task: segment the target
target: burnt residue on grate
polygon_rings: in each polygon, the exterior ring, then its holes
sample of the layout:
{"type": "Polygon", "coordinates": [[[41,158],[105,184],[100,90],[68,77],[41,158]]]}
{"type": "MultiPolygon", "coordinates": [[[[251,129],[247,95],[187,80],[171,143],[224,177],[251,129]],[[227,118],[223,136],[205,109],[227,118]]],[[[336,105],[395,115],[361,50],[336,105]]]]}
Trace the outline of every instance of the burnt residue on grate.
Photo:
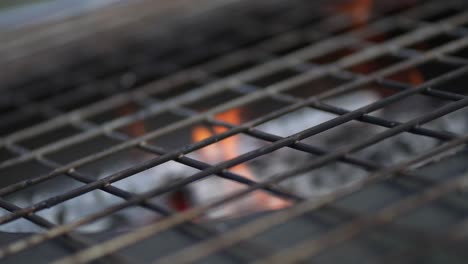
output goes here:
{"type": "Polygon", "coordinates": [[[398,1],[388,4],[366,1],[331,2],[326,5],[297,0],[272,2],[250,8],[248,3],[239,4],[235,16],[242,19],[223,19],[223,9],[218,9],[212,19],[205,13],[199,24],[181,30],[178,34],[129,44],[119,53],[101,57],[86,56],[74,66],[41,78],[22,82],[4,90],[6,100],[1,100],[0,149],[0,258],[5,261],[26,262],[48,252],[42,262],[75,263],[100,262],[223,263],[285,263],[301,261],[371,263],[395,260],[405,263],[416,263],[430,259],[438,263],[462,263],[467,232],[466,188],[467,184],[468,100],[464,86],[468,78],[466,25],[468,18],[464,1],[398,1]]]}

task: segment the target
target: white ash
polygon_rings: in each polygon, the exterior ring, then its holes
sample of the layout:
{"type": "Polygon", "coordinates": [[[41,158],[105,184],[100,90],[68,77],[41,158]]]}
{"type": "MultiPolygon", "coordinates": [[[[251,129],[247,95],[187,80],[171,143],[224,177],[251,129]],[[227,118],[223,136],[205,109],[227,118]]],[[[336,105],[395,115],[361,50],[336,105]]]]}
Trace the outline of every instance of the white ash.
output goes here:
{"type": "MultiPolygon", "coordinates": [[[[339,188],[347,185],[352,182],[363,178],[366,174],[362,169],[339,162],[335,162],[297,177],[284,181],[281,186],[295,193],[305,196],[318,196],[335,191],[339,188]]],[[[404,132],[352,154],[356,157],[384,166],[403,161],[438,145],[441,141],[428,137],[404,132]]],[[[385,130],[385,128],[356,121],[352,121],[331,130],[313,136],[302,141],[313,146],[319,146],[326,151],[332,151],[338,148],[353,144],[385,130]]],[[[424,96],[417,95],[388,106],[381,110],[371,113],[371,115],[392,121],[405,122],[428,113],[447,103],[424,96]]],[[[328,113],[304,108],[288,116],[286,121],[280,120],[275,120],[262,125],[259,129],[278,135],[287,136],[333,118],[334,116],[328,113]]],[[[308,162],[313,162],[316,156],[303,154],[298,151],[290,151],[286,155],[277,150],[266,159],[257,161],[255,167],[262,168],[257,170],[259,178],[265,178],[278,172],[286,163],[289,169],[298,167],[308,162]]],[[[463,134],[468,133],[468,109],[462,109],[430,122],[422,127],[442,131],[463,134]]],[[[338,98],[327,102],[332,105],[349,110],[353,110],[379,99],[378,95],[365,92],[358,95],[363,99],[359,100],[355,97],[338,98]]]]}
{"type": "MultiPolygon", "coordinates": [[[[95,190],[46,209],[40,211],[36,214],[55,224],[61,224],[68,223],[116,204],[125,201],[117,196],[99,190],[95,190]]],[[[112,184],[114,186],[135,194],[144,192],[156,187],[165,185],[175,179],[193,174],[196,170],[179,164],[173,161],[170,161],[112,184]]],[[[115,227],[124,228],[128,228],[135,225],[139,225],[157,218],[158,214],[149,211],[141,210],[136,214],[131,210],[120,211],[102,220],[78,228],[79,231],[86,232],[94,232],[115,227]]],[[[53,196],[80,186],[80,184],[73,184],[73,186],[63,186],[59,184],[55,184],[43,189],[20,196],[13,196],[8,200],[19,206],[25,207],[42,201],[53,196]]],[[[21,219],[0,226],[0,231],[13,232],[38,232],[43,230],[38,226],[21,219]]],[[[121,168],[127,166],[135,165],[135,157],[131,157],[131,161],[121,161],[122,163],[113,165],[121,168]]],[[[151,201],[164,208],[168,208],[165,202],[165,196],[151,201]]],[[[0,216],[9,214],[7,210],[0,211],[0,216]]],[[[110,166],[106,168],[110,171],[116,171],[110,166]]]]}

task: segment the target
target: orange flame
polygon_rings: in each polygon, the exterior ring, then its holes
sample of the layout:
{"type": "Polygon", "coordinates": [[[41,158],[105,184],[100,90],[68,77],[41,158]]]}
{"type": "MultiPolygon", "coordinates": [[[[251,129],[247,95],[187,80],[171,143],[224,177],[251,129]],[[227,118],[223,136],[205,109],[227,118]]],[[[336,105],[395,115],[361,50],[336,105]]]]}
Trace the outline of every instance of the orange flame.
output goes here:
{"type": "MultiPolygon", "coordinates": [[[[363,26],[367,24],[370,18],[374,4],[374,0],[352,0],[347,3],[338,6],[337,9],[339,13],[347,14],[351,17],[353,28],[358,28],[363,26]]],[[[403,73],[397,77],[403,81],[408,82],[416,86],[421,84],[424,82],[424,78],[421,72],[417,69],[413,69],[408,72],[403,73]]],[[[366,73],[372,71],[377,66],[370,63],[364,64],[355,66],[354,68],[356,71],[366,73]]],[[[412,4],[410,0],[408,4],[412,4]]],[[[420,45],[424,45],[424,43],[420,45]]]]}
{"type": "MultiPolygon", "coordinates": [[[[179,190],[171,193],[168,196],[167,202],[170,207],[178,211],[184,211],[189,209],[192,205],[191,197],[187,192],[187,190],[179,190]]],[[[124,128],[124,132],[132,136],[141,136],[147,133],[146,130],[145,124],[143,120],[138,120],[140,121],[135,122],[124,128]]],[[[134,104],[129,104],[118,108],[116,111],[119,116],[124,116],[129,115],[136,112],[137,108],[134,104]]]]}
{"type": "MultiPolygon", "coordinates": [[[[235,158],[240,154],[239,148],[241,144],[241,139],[238,135],[234,135],[223,140],[215,144],[212,144],[202,149],[201,150],[201,154],[207,161],[215,163],[235,158]]],[[[277,210],[288,206],[289,202],[279,198],[275,197],[263,192],[254,192],[252,198],[254,203],[249,205],[253,210],[277,210]]],[[[203,126],[198,126],[193,129],[192,138],[195,143],[217,134],[225,132],[227,128],[220,126],[216,126],[211,130],[203,126]]],[[[216,115],[216,118],[225,122],[237,125],[241,123],[241,113],[239,109],[235,109],[216,115]]],[[[231,167],[230,170],[247,178],[254,181],[257,179],[246,164],[239,164],[239,165],[231,167]]],[[[229,181],[225,183],[224,188],[227,194],[240,188],[239,184],[229,181]]]]}
{"type": "Polygon", "coordinates": [[[352,20],[353,26],[354,28],[358,28],[364,26],[368,21],[370,17],[372,11],[373,5],[373,0],[353,0],[348,3],[340,5],[337,9],[338,9],[338,12],[348,14],[350,15],[352,20]]]}

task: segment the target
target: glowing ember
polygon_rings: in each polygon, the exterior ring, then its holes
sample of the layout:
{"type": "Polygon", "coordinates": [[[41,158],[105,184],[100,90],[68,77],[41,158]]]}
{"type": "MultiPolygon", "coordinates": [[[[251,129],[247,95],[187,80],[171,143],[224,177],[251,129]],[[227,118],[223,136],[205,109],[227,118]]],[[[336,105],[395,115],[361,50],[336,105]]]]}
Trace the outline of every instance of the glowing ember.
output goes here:
{"type": "Polygon", "coordinates": [[[367,23],[370,17],[372,10],[373,4],[373,0],[353,0],[348,3],[341,5],[337,8],[338,12],[348,14],[350,15],[353,23],[353,27],[356,28],[363,26],[367,23]]]}
{"type": "MultiPolygon", "coordinates": [[[[140,121],[133,123],[127,127],[124,128],[125,132],[130,135],[135,136],[140,136],[146,134],[146,130],[144,122],[141,119],[140,121]]],[[[128,104],[121,107],[117,109],[117,112],[118,116],[126,116],[136,112],[137,108],[135,105],[128,104]]]]}
{"type": "Polygon", "coordinates": [[[408,83],[414,85],[412,86],[417,86],[422,84],[423,82],[424,84],[424,77],[422,73],[417,69],[413,68],[406,71],[404,71],[395,76],[394,77],[395,80],[402,82],[408,83]]]}
{"type": "Polygon", "coordinates": [[[192,199],[188,190],[179,190],[172,193],[171,193],[168,199],[169,205],[173,208],[178,211],[183,211],[188,210],[192,206],[191,201],[192,199]]]}
{"type": "Polygon", "coordinates": [[[410,83],[414,85],[420,85],[424,82],[424,78],[420,71],[415,69],[416,70],[410,71],[408,78],[410,83]]]}
{"type": "MultiPolygon", "coordinates": [[[[239,149],[241,144],[239,135],[234,135],[214,144],[209,145],[201,150],[201,155],[204,160],[211,163],[217,163],[226,160],[232,159],[240,155],[239,149]]],[[[242,204],[233,205],[232,208],[229,208],[227,213],[239,215],[241,213],[247,208],[251,211],[276,210],[289,206],[288,202],[282,199],[270,195],[264,192],[255,192],[248,200],[244,200],[242,204]]],[[[193,131],[192,138],[194,142],[198,142],[214,135],[222,133],[228,130],[224,127],[216,126],[211,129],[203,126],[197,126],[193,131]]],[[[233,124],[237,125],[241,123],[241,114],[238,109],[234,109],[216,116],[217,119],[233,124]]],[[[255,181],[256,179],[249,167],[245,164],[240,164],[230,168],[230,170],[247,178],[255,181]]],[[[231,193],[242,188],[241,184],[230,181],[224,181],[222,187],[225,194],[231,193]]]]}
{"type": "Polygon", "coordinates": [[[418,86],[424,83],[426,70],[424,70],[424,66],[414,66],[416,67],[411,67],[397,72],[391,75],[387,76],[386,75],[386,79],[403,83],[412,85],[413,86],[418,86]]]}

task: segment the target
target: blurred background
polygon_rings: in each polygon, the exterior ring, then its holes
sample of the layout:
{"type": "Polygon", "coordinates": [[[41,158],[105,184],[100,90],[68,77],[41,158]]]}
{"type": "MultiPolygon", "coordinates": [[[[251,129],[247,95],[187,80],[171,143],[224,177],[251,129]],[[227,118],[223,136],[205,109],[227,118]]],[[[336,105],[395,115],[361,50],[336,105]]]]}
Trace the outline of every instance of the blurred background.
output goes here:
{"type": "Polygon", "coordinates": [[[68,16],[81,14],[84,12],[95,10],[113,4],[125,2],[124,0],[84,0],[80,1],[76,0],[5,0],[0,2],[0,26],[2,30],[10,30],[27,25],[63,18],[68,16]]]}
{"type": "Polygon", "coordinates": [[[131,1],[119,0],[67,0],[11,1],[0,2],[0,67],[5,70],[0,74],[0,85],[14,87],[20,74],[21,80],[34,79],[38,76],[43,76],[54,72],[70,62],[84,56],[93,57],[100,55],[106,56],[129,45],[129,43],[142,42],[157,38],[163,31],[168,32],[174,31],[173,25],[182,23],[191,24],[188,18],[220,6],[224,6],[232,2],[241,2],[234,0],[222,0],[218,1],[202,0],[171,0],[152,1],[144,0],[131,1]]]}

